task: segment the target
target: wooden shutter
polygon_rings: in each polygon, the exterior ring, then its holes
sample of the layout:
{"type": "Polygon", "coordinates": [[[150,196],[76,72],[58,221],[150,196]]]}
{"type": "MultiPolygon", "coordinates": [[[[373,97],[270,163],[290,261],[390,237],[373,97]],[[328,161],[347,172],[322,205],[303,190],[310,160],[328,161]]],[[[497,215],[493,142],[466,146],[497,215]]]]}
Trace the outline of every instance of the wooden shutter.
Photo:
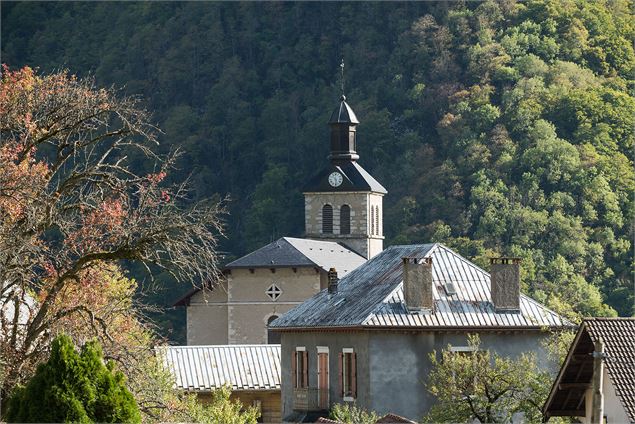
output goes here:
{"type": "Polygon", "coordinates": [[[308,388],[308,352],[304,350],[303,355],[303,370],[302,383],[302,387],[307,388],[308,388]]]}
{"type": "Polygon", "coordinates": [[[297,352],[293,350],[292,354],[292,358],[291,371],[293,382],[293,388],[297,388],[297,380],[298,382],[297,375],[297,352]]]}
{"type": "Polygon", "coordinates": [[[356,388],[357,390],[356,379],[356,353],[354,352],[352,353],[351,354],[351,388],[352,396],[353,398],[357,398],[357,393],[356,388]]]}
{"type": "Polygon", "coordinates": [[[343,372],[343,359],[344,355],[341,351],[338,355],[338,367],[339,381],[340,393],[340,397],[344,397],[343,372]]]}

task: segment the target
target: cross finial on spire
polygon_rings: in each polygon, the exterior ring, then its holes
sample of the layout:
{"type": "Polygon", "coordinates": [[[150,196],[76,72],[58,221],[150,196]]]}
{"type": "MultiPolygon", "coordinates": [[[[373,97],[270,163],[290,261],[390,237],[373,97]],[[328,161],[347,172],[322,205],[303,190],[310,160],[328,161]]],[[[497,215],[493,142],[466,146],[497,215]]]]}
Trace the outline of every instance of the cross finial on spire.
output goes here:
{"type": "Polygon", "coordinates": [[[344,84],[344,69],[345,67],[344,60],[343,57],[340,65],[341,71],[341,87],[343,101],[345,99],[344,84]]]}

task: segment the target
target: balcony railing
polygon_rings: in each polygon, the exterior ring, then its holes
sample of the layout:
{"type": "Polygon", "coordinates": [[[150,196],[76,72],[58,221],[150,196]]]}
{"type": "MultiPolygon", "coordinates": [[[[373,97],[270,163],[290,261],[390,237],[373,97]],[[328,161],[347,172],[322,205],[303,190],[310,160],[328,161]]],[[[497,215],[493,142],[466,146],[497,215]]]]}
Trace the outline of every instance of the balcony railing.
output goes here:
{"type": "Polygon", "coordinates": [[[310,411],[329,410],[329,396],[328,389],[308,388],[296,388],[294,391],[294,405],[292,409],[302,411],[310,411]]]}

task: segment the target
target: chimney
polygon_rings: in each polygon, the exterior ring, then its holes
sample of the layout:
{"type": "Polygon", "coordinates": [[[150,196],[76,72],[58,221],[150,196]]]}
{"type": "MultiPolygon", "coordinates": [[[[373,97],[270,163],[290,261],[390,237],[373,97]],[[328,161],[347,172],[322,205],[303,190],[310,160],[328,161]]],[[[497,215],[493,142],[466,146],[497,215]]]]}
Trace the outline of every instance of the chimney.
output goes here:
{"type": "Polygon", "coordinates": [[[403,258],[403,290],[405,303],[408,309],[412,311],[424,309],[432,310],[434,306],[433,300],[432,263],[432,258],[425,258],[421,260],[411,257],[403,258]]]}
{"type": "Polygon", "coordinates": [[[338,284],[339,280],[337,272],[335,268],[330,268],[328,272],[328,293],[331,294],[337,294],[338,290],[338,284]]]}
{"type": "Polygon", "coordinates": [[[520,258],[504,257],[500,258],[490,258],[491,298],[493,304],[496,311],[520,311],[520,258]]]}

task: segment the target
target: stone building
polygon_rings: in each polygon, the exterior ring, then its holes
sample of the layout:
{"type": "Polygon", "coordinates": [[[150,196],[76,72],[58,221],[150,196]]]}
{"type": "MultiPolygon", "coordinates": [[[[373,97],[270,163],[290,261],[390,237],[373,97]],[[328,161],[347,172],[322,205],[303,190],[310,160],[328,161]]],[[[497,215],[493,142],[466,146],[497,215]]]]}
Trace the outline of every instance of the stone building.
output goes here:
{"type": "Polygon", "coordinates": [[[393,413],[419,421],[435,401],[424,385],[432,365],[428,355],[434,350],[439,351],[450,345],[455,352],[469,352],[467,337],[469,333],[479,334],[482,348],[494,350],[500,355],[513,357],[528,351],[536,352],[541,367],[554,369],[556,364],[550,362],[540,343],[548,334],[543,330],[573,326],[557,314],[520,292],[519,260],[507,258],[494,259],[490,274],[441,244],[424,244],[390,247],[340,279],[331,272],[329,290],[322,291],[271,323],[270,328],[281,332],[281,353],[282,417],[288,421],[302,421],[307,415],[322,411],[325,416],[334,403],[351,402],[380,414],[393,413]]]}
{"type": "Polygon", "coordinates": [[[343,276],[383,250],[382,200],[387,191],[357,163],[359,156],[356,151],[356,128],[359,122],[343,96],[329,119],[330,133],[330,148],[329,163],[325,170],[310,180],[305,189],[305,239],[284,237],[226,265],[223,270],[224,279],[212,287],[191,290],[176,302],[175,306],[185,306],[187,310],[187,345],[272,343],[278,341],[267,329],[268,323],[326,287],[326,276],[329,269],[334,267],[343,276]]]}

